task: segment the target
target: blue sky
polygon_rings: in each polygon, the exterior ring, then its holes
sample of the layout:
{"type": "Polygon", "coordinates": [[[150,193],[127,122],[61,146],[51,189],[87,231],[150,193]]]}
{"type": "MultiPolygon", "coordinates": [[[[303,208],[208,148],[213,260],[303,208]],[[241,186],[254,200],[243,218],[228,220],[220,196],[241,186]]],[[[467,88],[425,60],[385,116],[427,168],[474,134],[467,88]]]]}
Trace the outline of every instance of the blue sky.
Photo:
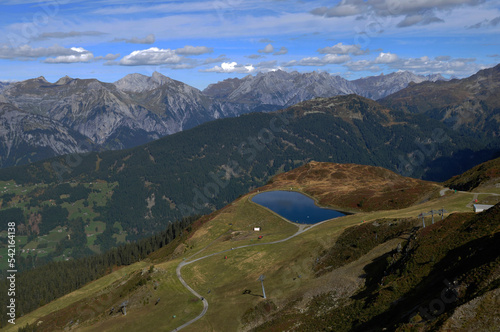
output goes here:
{"type": "Polygon", "coordinates": [[[52,82],[65,75],[81,78],[95,78],[107,82],[113,82],[130,73],[150,75],[155,71],[201,89],[212,83],[231,77],[240,77],[278,69],[303,72],[324,71],[350,79],[404,70],[426,75],[440,73],[446,77],[466,77],[480,70],[500,63],[500,2],[480,0],[376,0],[300,1],[275,0],[155,1],[101,0],[4,0],[0,6],[0,81],[16,81],[41,76],[52,82]]]}

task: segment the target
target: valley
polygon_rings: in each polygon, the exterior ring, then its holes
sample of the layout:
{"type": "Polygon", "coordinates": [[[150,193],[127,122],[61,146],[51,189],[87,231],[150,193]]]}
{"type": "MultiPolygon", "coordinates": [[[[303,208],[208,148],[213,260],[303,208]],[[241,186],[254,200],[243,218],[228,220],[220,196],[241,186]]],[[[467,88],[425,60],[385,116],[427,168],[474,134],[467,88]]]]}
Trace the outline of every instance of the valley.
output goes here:
{"type": "MultiPolygon", "coordinates": [[[[380,166],[414,178],[442,181],[494,156],[496,140],[466,138],[460,133],[423,115],[393,111],[372,100],[353,95],[307,100],[278,112],[255,113],[209,122],[134,148],[124,150],[73,154],[0,170],[0,180],[4,184],[0,214],[7,218],[15,218],[18,224],[22,257],[20,266],[23,270],[55,260],[76,258],[107,251],[115,246],[146,237],[163,230],[169,223],[191,215],[210,213],[225,206],[241,195],[266,184],[272,176],[292,170],[290,181],[301,184],[305,193],[318,196],[320,203],[328,205],[335,199],[341,211],[367,211],[381,204],[387,209],[394,209],[419,199],[423,200],[429,188],[409,179],[392,183],[385,193],[372,194],[388,183],[379,183],[367,188],[364,179],[386,172],[381,170],[355,178],[356,170],[350,166],[329,176],[331,184],[325,189],[312,180],[309,184],[300,182],[305,170],[300,166],[312,161],[347,163],[380,166]]],[[[264,188],[273,188],[271,182],[264,188]]]]}
{"type": "MultiPolygon", "coordinates": [[[[143,261],[123,268],[86,286],[83,290],[72,293],[18,319],[19,324],[35,324],[40,331],[68,328],[79,331],[93,330],[116,331],[126,328],[154,328],[169,331],[191,321],[203,312],[203,303],[206,303],[206,314],[182,329],[188,331],[239,330],[253,330],[266,321],[273,323],[273,317],[280,317],[278,327],[289,320],[285,314],[291,310],[308,310],[316,298],[332,293],[337,302],[348,306],[349,298],[369,285],[369,281],[374,275],[366,270],[370,263],[379,261],[388,252],[395,251],[399,243],[406,243],[411,233],[427,239],[457,218],[471,218],[469,204],[475,195],[471,192],[451,191],[440,193],[444,187],[437,184],[421,182],[385,173],[380,169],[361,166],[358,174],[379,173],[378,177],[367,180],[367,187],[381,181],[387,181],[391,184],[407,180],[427,188],[427,199],[407,202],[395,209],[376,208],[312,225],[295,225],[251,201],[257,190],[236,200],[222,209],[200,219],[193,226],[193,230],[181,241],[175,241],[143,261]],[[443,221],[436,217],[435,224],[431,224],[430,216],[426,218],[426,228],[421,228],[422,222],[418,215],[422,212],[443,209],[447,211],[443,221]],[[110,307],[116,307],[125,300],[129,301],[126,316],[120,313],[109,313],[110,307]],[[179,273],[190,288],[203,297],[203,301],[189,292],[179,281],[179,273]],[[262,299],[262,291],[258,277],[265,274],[266,300],[262,299]],[[337,253],[346,253],[339,257],[329,256],[329,248],[336,247],[337,253]],[[252,230],[256,223],[263,228],[259,233],[252,230]],[[353,243],[352,235],[358,238],[353,243]],[[328,264],[334,267],[325,270],[328,264]],[[350,247],[358,241],[357,247],[350,247]]],[[[342,171],[345,166],[325,163],[310,163],[299,169],[273,177],[272,188],[260,187],[258,191],[284,189],[289,190],[298,173],[300,179],[292,189],[298,192],[306,192],[307,184],[314,184],[315,188],[326,188],[333,184],[330,177],[317,175],[342,171]]],[[[487,194],[479,195],[480,200],[498,192],[495,184],[488,183],[480,189],[487,194]]],[[[344,198],[331,199],[329,206],[336,207],[341,206],[344,198]]],[[[315,194],[307,193],[316,199],[330,192],[319,189],[315,194]]],[[[381,187],[373,196],[388,192],[381,187]]],[[[493,233],[499,226],[491,223],[493,233]]],[[[424,319],[420,326],[429,326],[424,319]]],[[[303,320],[292,319],[293,324],[303,320]]]]}

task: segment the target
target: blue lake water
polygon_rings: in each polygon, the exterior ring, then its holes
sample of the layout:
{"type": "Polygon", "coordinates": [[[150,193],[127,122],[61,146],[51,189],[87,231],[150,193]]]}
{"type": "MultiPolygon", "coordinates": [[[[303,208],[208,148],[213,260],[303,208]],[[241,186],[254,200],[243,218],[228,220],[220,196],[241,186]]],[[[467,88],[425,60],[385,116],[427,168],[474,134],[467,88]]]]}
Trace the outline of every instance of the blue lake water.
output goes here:
{"type": "Polygon", "coordinates": [[[270,191],[257,194],[252,199],[252,201],[269,209],[283,217],[293,222],[304,224],[314,224],[326,220],[346,215],[347,214],[331,209],[318,207],[314,200],[298,192],[286,191],[270,191]]]}

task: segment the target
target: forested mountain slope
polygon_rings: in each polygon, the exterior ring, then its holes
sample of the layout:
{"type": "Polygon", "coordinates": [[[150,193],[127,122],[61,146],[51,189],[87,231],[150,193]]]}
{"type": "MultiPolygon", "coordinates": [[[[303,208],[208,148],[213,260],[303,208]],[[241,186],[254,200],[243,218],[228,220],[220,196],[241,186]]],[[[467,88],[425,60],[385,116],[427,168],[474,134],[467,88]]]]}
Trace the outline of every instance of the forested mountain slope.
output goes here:
{"type": "Polygon", "coordinates": [[[298,167],[312,160],[381,166],[407,176],[432,180],[443,180],[491,156],[482,142],[463,137],[451,129],[422,115],[390,111],[374,101],[354,95],[349,95],[304,102],[277,113],[255,113],[208,123],[129,150],[70,155],[28,165],[0,170],[0,181],[6,181],[4,208],[23,217],[20,223],[33,227],[43,221],[44,209],[57,209],[64,218],[50,221],[51,228],[67,225],[70,219],[85,224],[97,222],[102,224],[93,224],[98,241],[103,249],[116,244],[118,234],[130,240],[142,237],[164,228],[170,221],[186,216],[214,211],[255,187],[265,184],[274,175],[298,167]],[[10,189],[7,182],[12,181],[24,188],[10,189]],[[61,182],[72,182],[71,186],[61,187],[61,182]],[[75,193],[77,183],[85,188],[75,193]]]}
{"type": "Polygon", "coordinates": [[[447,81],[425,82],[418,84],[411,84],[406,88],[380,100],[381,104],[396,110],[407,111],[413,113],[423,113],[446,124],[451,128],[458,130],[471,137],[480,137],[489,141],[497,139],[500,135],[500,64],[492,68],[482,70],[467,78],[447,81]]]}

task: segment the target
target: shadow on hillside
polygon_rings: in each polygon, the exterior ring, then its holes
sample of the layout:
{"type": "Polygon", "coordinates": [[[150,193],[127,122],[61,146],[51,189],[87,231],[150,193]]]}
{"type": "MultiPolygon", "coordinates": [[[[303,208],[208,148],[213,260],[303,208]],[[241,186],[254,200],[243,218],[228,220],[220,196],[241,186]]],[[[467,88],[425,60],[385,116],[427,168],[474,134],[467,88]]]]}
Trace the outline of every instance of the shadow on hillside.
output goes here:
{"type": "MultiPolygon", "coordinates": [[[[363,323],[355,322],[353,326],[353,331],[369,331],[385,327],[391,330],[399,324],[407,322],[415,314],[420,314],[423,319],[433,321],[435,327],[439,326],[455,312],[456,307],[476,297],[480,296],[488,290],[480,287],[480,282],[488,278],[498,265],[492,263],[498,258],[498,244],[500,240],[500,231],[492,236],[487,236],[471,241],[448,252],[445,257],[432,267],[430,273],[426,276],[414,276],[423,279],[408,292],[400,296],[382,313],[363,323]],[[466,274],[468,276],[466,290],[459,293],[454,289],[465,285],[454,284],[454,280],[463,278],[466,274]],[[426,313],[422,316],[420,308],[426,313]]],[[[381,295],[376,291],[384,272],[380,272],[384,265],[380,263],[390,255],[385,254],[365,267],[368,276],[373,273],[372,277],[366,279],[366,289],[351,298],[356,299],[365,299],[364,309],[368,309],[381,295]]],[[[397,285],[393,282],[387,289],[393,292],[397,292],[397,285]]],[[[398,275],[399,280],[404,282],[403,277],[398,275]]]]}
{"type": "Polygon", "coordinates": [[[477,151],[473,151],[469,149],[461,150],[456,152],[451,156],[438,158],[430,162],[425,165],[427,170],[422,177],[423,180],[442,182],[447,180],[453,176],[461,174],[481,163],[500,157],[500,149],[486,149],[477,151]]]}
{"type": "Polygon", "coordinates": [[[259,294],[252,294],[252,291],[248,289],[245,289],[243,293],[241,294],[244,295],[250,295],[252,296],[264,298],[264,296],[259,294]]]}

